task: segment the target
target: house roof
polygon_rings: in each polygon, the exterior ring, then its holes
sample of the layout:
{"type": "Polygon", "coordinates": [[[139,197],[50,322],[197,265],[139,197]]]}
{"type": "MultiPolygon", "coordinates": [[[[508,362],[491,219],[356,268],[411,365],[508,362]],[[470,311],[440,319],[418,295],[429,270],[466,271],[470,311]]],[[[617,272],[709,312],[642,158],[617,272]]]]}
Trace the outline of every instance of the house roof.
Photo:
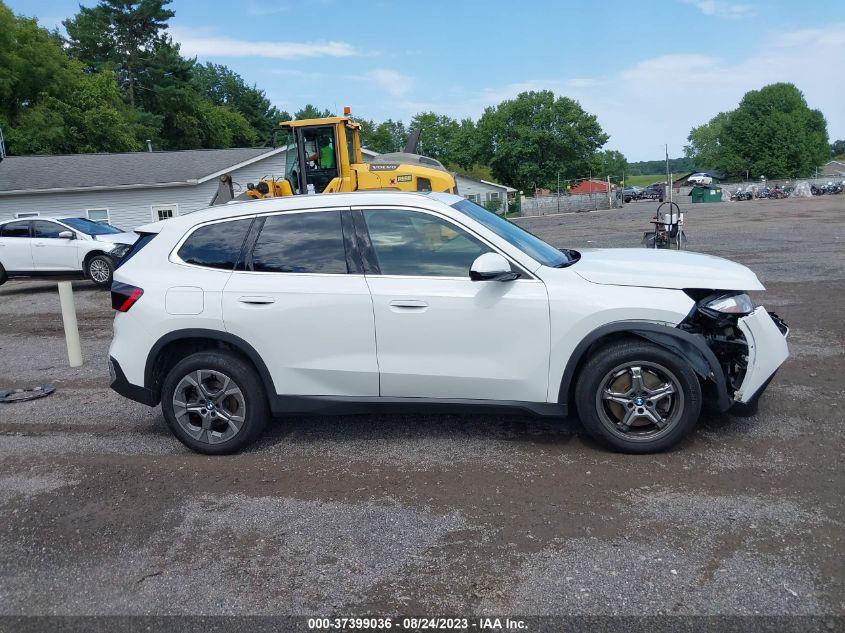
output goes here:
{"type": "Polygon", "coordinates": [[[284,148],[231,148],[227,149],[57,155],[7,156],[0,164],[0,196],[21,194],[89,190],[102,190],[197,184],[282,151],[284,148]]]}
{"type": "Polygon", "coordinates": [[[485,180],[481,178],[480,182],[491,186],[503,188],[509,193],[516,192],[516,189],[511,187],[490,181],[485,180]]]}

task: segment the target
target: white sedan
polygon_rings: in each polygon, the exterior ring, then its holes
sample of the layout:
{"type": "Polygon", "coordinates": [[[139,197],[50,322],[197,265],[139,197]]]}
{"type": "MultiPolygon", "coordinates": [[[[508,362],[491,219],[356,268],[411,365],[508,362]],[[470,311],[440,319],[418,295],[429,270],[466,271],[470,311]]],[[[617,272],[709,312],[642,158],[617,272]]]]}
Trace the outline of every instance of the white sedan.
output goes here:
{"type": "Polygon", "coordinates": [[[712,184],[713,180],[712,176],[706,173],[695,173],[690,176],[687,180],[687,184],[691,184],[708,185],[712,184]]]}

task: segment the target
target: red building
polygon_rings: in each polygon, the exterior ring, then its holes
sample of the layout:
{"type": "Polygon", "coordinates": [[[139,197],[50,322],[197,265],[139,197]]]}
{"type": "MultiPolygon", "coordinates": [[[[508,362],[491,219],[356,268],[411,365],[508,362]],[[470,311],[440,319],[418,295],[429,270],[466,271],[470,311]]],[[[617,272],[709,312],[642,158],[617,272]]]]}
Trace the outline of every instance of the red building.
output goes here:
{"type": "Polygon", "coordinates": [[[571,194],[607,193],[607,182],[593,179],[592,180],[588,179],[580,182],[569,190],[571,194]]]}

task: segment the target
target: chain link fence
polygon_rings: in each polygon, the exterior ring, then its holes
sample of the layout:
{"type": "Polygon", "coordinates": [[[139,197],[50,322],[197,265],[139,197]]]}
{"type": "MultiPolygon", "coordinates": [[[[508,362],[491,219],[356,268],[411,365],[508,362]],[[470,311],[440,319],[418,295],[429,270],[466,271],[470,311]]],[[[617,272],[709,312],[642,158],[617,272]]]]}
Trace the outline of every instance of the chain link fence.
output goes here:
{"type": "Polygon", "coordinates": [[[578,194],[562,194],[558,196],[554,194],[522,198],[521,211],[521,216],[537,216],[561,213],[584,212],[618,207],[620,203],[614,191],[609,196],[605,191],[600,193],[578,194]]]}

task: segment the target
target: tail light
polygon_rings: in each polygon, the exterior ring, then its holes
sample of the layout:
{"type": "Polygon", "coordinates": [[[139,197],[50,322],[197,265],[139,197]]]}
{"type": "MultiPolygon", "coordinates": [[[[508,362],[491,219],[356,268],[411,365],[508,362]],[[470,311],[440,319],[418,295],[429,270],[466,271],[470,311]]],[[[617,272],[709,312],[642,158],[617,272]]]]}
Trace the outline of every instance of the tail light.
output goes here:
{"type": "Polygon", "coordinates": [[[143,289],[132,285],[118,282],[112,282],[111,291],[112,308],[119,312],[127,312],[137,301],[143,294],[143,289]]]}

